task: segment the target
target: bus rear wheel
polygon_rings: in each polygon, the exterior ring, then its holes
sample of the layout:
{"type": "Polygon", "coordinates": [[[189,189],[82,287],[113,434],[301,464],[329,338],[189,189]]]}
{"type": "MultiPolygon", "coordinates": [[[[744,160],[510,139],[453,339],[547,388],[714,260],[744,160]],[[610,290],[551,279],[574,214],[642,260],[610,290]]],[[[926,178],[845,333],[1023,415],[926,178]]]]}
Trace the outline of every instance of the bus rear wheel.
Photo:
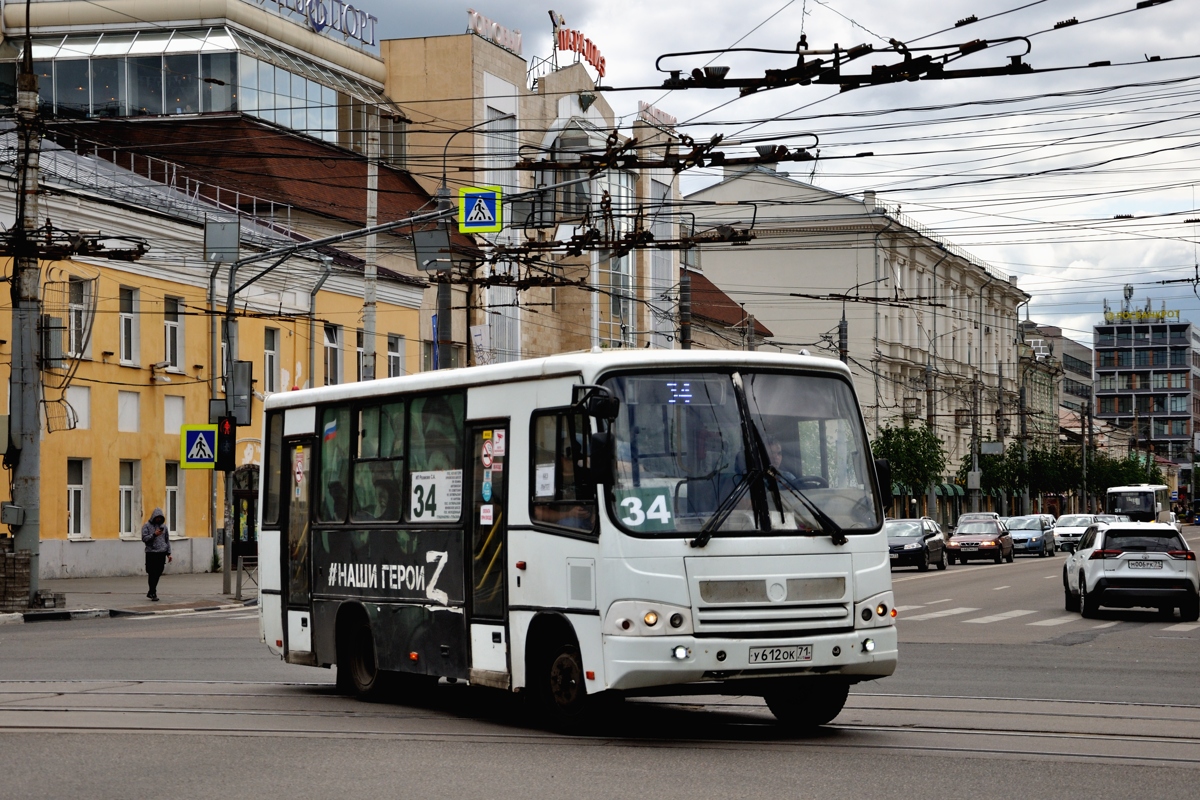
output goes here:
{"type": "Polygon", "coordinates": [[[378,666],[373,637],[369,622],[364,616],[354,616],[339,626],[337,641],[338,674],[337,681],[339,689],[363,699],[373,699],[379,696],[383,689],[385,674],[378,666]]]}
{"type": "Polygon", "coordinates": [[[832,721],[842,710],[848,697],[849,683],[843,680],[811,678],[788,681],[764,694],[764,700],[775,717],[783,726],[798,732],[809,732],[832,721]]]}

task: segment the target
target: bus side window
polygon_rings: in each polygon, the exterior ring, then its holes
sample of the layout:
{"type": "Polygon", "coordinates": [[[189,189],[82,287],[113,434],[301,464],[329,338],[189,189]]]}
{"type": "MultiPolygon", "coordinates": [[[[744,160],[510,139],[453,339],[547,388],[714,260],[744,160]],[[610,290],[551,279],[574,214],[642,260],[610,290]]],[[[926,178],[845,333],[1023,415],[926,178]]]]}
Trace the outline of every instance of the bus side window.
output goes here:
{"type": "Polygon", "coordinates": [[[410,444],[410,470],[415,471],[441,471],[461,469],[464,432],[464,399],[462,394],[448,394],[413,399],[411,405],[410,444]]]}
{"type": "Polygon", "coordinates": [[[531,427],[532,444],[531,449],[531,519],[543,524],[589,532],[594,530],[597,516],[595,486],[587,483],[586,470],[587,453],[586,448],[587,420],[584,416],[567,412],[550,412],[533,415],[531,427]]]}
{"type": "Polygon", "coordinates": [[[351,514],[352,521],[397,521],[400,516],[405,412],[404,403],[395,403],[365,408],[359,411],[357,449],[353,471],[353,492],[351,514]]]}
{"type": "Polygon", "coordinates": [[[323,413],[321,429],[322,433],[320,468],[320,498],[317,511],[318,520],[322,522],[343,522],[346,517],[349,495],[349,472],[351,448],[351,417],[349,408],[328,408],[323,413]]]}
{"type": "Polygon", "coordinates": [[[264,505],[262,519],[264,526],[277,524],[279,516],[282,475],[283,447],[283,412],[272,412],[268,418],[266,426],[267,435],[266,458],[266,467],[264,471],[264,505]]]}

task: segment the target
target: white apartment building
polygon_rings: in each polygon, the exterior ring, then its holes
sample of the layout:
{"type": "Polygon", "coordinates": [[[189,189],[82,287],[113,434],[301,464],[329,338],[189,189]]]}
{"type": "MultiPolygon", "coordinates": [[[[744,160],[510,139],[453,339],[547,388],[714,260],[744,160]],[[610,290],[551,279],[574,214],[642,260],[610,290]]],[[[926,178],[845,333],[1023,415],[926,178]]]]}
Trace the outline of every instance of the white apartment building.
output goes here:
{"type": "Polygon", "coordinates": [[[728,171],[721,182],[687,196],[688,210],[696,215],[698,232],[724,225],[752,232],[749,244],[706,246],[701,263],[704,273],[776,334],[765,346],[793,352],[803,349],[838,358],[838,326],[844,315],[848,329],[847,355],[872,438],[881,426],[929,421],[946,444],[950,476],[969,455],[972,435],[984,442],[1002,440],[1019,432],[1017,328],[1019,306],[1030,299],[1012,277],[1003,274],[897,211],[877,202],[873,192],[860,199],[818,188],[762,166],[728,171]]]}

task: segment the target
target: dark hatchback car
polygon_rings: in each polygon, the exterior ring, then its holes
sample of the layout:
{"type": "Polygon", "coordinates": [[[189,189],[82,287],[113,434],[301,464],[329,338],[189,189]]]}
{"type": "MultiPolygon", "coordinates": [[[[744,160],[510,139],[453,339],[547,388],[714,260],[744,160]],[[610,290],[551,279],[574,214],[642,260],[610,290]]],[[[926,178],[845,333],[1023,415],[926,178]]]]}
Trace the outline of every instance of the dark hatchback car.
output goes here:
{"type": "Polygon", "coordinates": [[[939,526],[932,519],[926,518],[886,520],[885,529],[888,538],[891,566],[916,566],[919,571],[927,571],[932,563],[940,570],[945,569],[948,564],[945,545],[945,539],[939,526]]]}
{"type": "Polygon", "coordinates": [[[1012,538],[1004,524],[997,519],[961,523],[948,543],[948,559],[950,563],[960,560],[964,563],[970,559],[991,559],[998,563],[1005,559],[1010,563],[1015,559],[1012,538]]]}

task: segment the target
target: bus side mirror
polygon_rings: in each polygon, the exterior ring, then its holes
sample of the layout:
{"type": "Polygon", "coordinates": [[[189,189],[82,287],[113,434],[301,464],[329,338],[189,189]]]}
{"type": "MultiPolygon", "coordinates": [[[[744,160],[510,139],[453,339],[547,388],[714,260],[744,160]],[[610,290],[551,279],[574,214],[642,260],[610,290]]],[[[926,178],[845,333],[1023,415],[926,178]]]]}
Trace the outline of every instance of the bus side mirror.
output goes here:
{"type": "Polygon", "coordinates": [[[586,402],[586,413],[594,418],[611,422],[617,418],[621,401],[615,396],[596,393],[589,396],[586,402]]]}
{"type": "Polygon", "coordinates": [[[875,459],[874,464],[878,482],[882,496],[890,499],[892,496],[892,480],[890,462],[886,459],[875,459]]]}
{"type": "Polygon", "coordinates": [[[615,441],[613,435],[610,431],[594,432],[590,435],[589,446],[590,474],[593,482],[609,486],[615,484],[615,441]]]}

